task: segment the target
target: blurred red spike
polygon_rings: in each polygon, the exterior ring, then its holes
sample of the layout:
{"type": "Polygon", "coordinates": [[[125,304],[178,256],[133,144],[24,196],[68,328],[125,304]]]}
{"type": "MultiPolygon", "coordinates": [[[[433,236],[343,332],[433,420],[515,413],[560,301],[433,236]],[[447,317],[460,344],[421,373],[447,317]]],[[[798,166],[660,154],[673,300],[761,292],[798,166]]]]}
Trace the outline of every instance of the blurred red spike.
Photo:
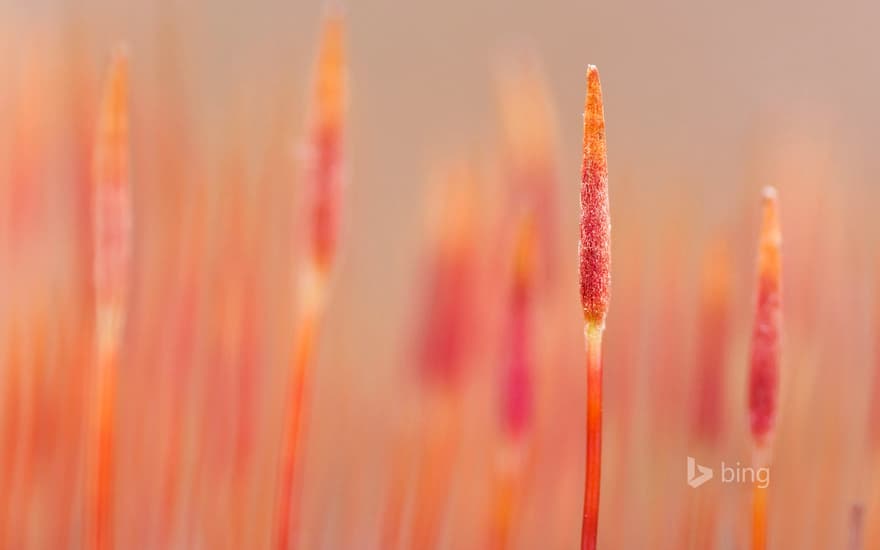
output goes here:
{"type": "MultiPolygon", "coordinates": [[[[781,235],[778,211],[777,192],[773,187],[766,187],[763,193],[763,217],[759,243],[757,297],[752,337],[748,389],[748,403],[751,431],[754,443],[754,467],[768,467],[772,460],[772,442],[774,433],[779,386],[781,323],[781,235]]],[[[753,492],[752,550],[765,550],[767,543],[767,489],[755,484],[753,492]]]]}
{"type": "Polygon", "coordinates": [[[429,386],[435,385],[451,390],[456,388],[461,376],[461,369],[473,340],[471,334],[474,324],[472,320],[475,276],[473,241],[475,232],[474,175],[467,164],[454,167],[438,181],[437,194],[431,196],[428,207],[433,242],[429,259],[422,326],[418,335],[417,363],[421,381],[429,386]]]}
{"type": "Polygon", "coordinates": [[[476,338],[473,333],[480,325],[473,320],[477,308],[475,257],[476,209],[475,189],[477,183],[475,171],[469,163],[460,162],[443,172],[428,203],[431,237],[427,276],[427,288],[417,340],[415,363],[425,405],[421,457],[417,478],[413,508],[411,546],[429,549],[437,545],[443,518],[449,502],[453,459],[460,435],[460,398],[464,369],[468,365],[476,338]]]}
{"type": "Polygon", "coordinates": [[[105,84],[97,129],[93,160],[94,275],[99,344],[102,351],[110,352],[107,346],[117,347],[129,268],[131,248],[131,196],[129,176],[128,109],[128,62],[126,52],[118,49],[113,58],[105,84]]]}
{"type": "Polygon", "coordinates": [[[527,435],[531,423],[533,395],[532,378],[532,356],[533,350],[531,323],[534,292],[538,234],[533,217],[527,216],[520,223],[514,249],[513,278],[508,304],[508,322],[501,376],[500,418],[502,441],[496,457],[489,539],[489,548],[501,550],[509,547],[511,532],[518,512],[520,488],[522,484],[527,435]]]}
{"type": "Polygon", "coordinates": [[[126,53],[120,49],[114,55],[109,69],[99,114],[93,161],[94,271],[97,340],[96,389],[93,452],[94,463],[89,497],[90,524],[85,530],[87,538],[86,548],[100,550],[113,549],[113,505],[115,397],[115,381],[125,304],[125,295],[129,278],[131,245],[131,204],[129,174],[128,109],[128,63],[126,53]]]}
{"type": "Polygon", "coordinates": [[[522,222],[516,244],[513,286],[509,304],[509,323],[507,347],[507,359],[503,373],[502,396],[502,425],[508,437],[517,441],[523,436],[527,428],[531,411],[531,351],[529,322],[534,282],[536,237],[534,223],[530,218],[522,222]]]}
{"type": "Polygon", "coordinates": [[[316,73],[313,122],[309,156],[307,160],[309,184],[312,192],[311,232],[312,260],[321,271],[329,270],[336,252],[338,236],[343,164],[342,140],[347,98],[347,72],[345,54],[345,21],[340,11],[329,11],[325,18],[319,49],[316,73]]]}
{"type": "Polygon", "coordinates": [[[777,411],[777,400],[778,396],[781,335],[781,235],[778,214],[777,194],[775,188],[767,187],[763,195],[763,218],[759,245],[757,297],[751,347],[748,400],[751,431],[756,447],[760,449],[769,447],[772,438],[777,411]]]}
{"type": "Polygon", "coordinates": [[[582,171],[580,239],[580,288],[584,319],[593,326],[604,326],[610,293],[610,227],[605,122],[601,87],[598,71],[595,66],[589,66],[587,74],[587,93],[584,116],[583,160],[582,171]]]}

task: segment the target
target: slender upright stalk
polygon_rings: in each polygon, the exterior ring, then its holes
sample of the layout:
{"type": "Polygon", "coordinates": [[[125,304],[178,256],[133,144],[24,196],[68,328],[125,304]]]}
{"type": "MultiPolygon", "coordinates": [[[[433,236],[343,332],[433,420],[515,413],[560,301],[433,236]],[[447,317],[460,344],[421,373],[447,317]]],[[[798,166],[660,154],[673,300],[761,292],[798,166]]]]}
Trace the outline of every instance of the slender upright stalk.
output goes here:
{"type": "Polygon", "coordinates": [[[341,14],[334,11],[325,16],[318,56],[311,127],[306,158],[306,181],[310,195],[309,253],[300,276],[297,323],[290,360],[290,375],[276,499],[272,547],[278,550],[286,550],[297,545],[296,525],[298,498],[295,490],[300,461],[304,403],[307,393],[309,369],[324,307],[324,297],[337,250],[343,165],[342,145],[344,116],[346,103],[346,81],[344,51],[344,22],[341,14]]]}
{"type": "Polygon", "coordinates": [[[115,440],[114,435],[116,376],[124,317],[126,310],[126,293],[130,269],[131,239],[131,202],[129,176],[128,99],[128,66],[125,53],[117,52],[111,64],[105,86],[95,144],[93,164],[94,275],[96,318],[96,415],[93,420],[92,463],[87,508],[89,520],[86,530],[86,548],[97,550],[113,548],[113,493],[115,440]]]}
{"type": "Polygon", "coordinates": [[[582,538],[581,545],[583,550],[596,548],[597,544],[601,466],[602,420],[602,343],[603,329],[588,323],[585,332],[587,359],[587,393],[586,426],[587,439],[586,446],[586,477],[583,508],[582,538]]]}
{"type": "Polygon", "coordinates": [[[490,525],[489,542],[488,548],[494,550],[504,550],[510,546],[511,530],[515,505],[514,503],[518,472],[514,472],[511,468],[497,467],[492,489],[492,516],[490,525]]]}
{"type": "Polygon", "coordinates": [[[765,550],[767,543],[767,489],[756,485],[753,489],[753,517],[752,546],[753,550],[765,550]]]}
{"type": "Polygon", "coordinates": [[[296,545],[296,525],[291,517],[297,473],[302,424],[302,404],[306,385],[307,369],[311,361],[319,316],[321,310],[320,297],[323,292],[323,280],[317,277],[312,282],[312,286],[301,291],[303,299],[291,356],[291,378],[289,383],[287,411],[284,426],[285,430],[276,506],[275,547],[280,550],[289,548],[291,544],[296,545]]]}
{"type": "Polygon", "coordinates": [[[581,540],[581,550],[596,550],[597,540],[601,468],[602,396],[602,340],[610,295],[610,226],[605,125],[601,87],[598,70],[590,65],[587,72],[587,92],[584,116],[584,129],[579,252],[580,260],[580,290],[584,319],[584,327],[587,361],[586,459],[585,472],[585,486],[581,540]]]}
{"type": "MultiPolygon", "coordinates": [[[[772,462],[772,447],[778,404],[779,372],[781,353],[781,242],[776,189],[768,187],[763,192],[763,219],[759,243],[757,301],[751,347],[750,367],[748,385],[748,401],[751,431],[754,445],[754,468],[769,468],[772,462]]],[[[767,533],[767,489],[755,486],[753,497],[753,550],[766,549],[767,533]]]]}

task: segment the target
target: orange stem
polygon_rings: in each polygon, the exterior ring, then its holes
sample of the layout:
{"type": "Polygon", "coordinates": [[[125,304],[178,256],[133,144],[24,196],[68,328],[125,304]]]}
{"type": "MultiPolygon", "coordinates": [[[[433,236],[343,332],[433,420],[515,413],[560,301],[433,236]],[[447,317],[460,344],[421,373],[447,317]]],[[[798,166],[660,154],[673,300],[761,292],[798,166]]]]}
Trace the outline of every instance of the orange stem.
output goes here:
{"type": "Polygon", "coordinates": [[[113,548],[112,522],[114,462],[113,458],[114,444],[116,357],[114,353],[99,359],[96,430],[96,439],[95,476],[93,488],[94,494],[94,512],[91,538],[88,548],[96,550],[105,550],[113,548]]]}
{"type": "Polygon", "coordinates": [[[767,489],[755,486],[753,494],[753,529],[752,546],[753,550],[766,550],[767,528],[767,489]]]}
{"type": "Polygon", "coordinates": [[[273,547],[278,550],[288,550],[293,540],[296,548],[296,539],[295,506],[295,487],[302,427],[302,412],[306,381],[307,370],[312,354],[317,326],[317,316],[314,308],[304,307],[301,321],[298,326],[295,339],[291,365],[292,373],[288,395],[288,408],[283,429],[286,430],[284,439],[276,509],[273,547]]]}
{"type": "Polygon", "coordinates": [[[444,515],[448,505],[455,453],[457,449],[459,433],[459,410],[456,396],[442,395],[444,396],[431,396],[431,402],[428,406],[422,456],[417,484],[415,506],[412,523],[411,547],[426,550],[432,550],[438,547],[444,515]]]}
{"type": "Polygon", "coordinates": [[[519,468],[503,468],[498,474],[494,486],[493,509],[493,514],[491,527],[489,548],[493,550],[504,550],[510,547],[510,532],[512,527],[516,505],[516,490],[519,479],[519,468]]]}
{"type": "Polygon", "coordinates": [[[586,328],[587,374],[586,437],[586,472],[581,539],[581,550],[595,550],[597,546],[598,520],[601,470],[602,394],[602,338],[603,328],[593,323],[587,323],[586,328]]]}

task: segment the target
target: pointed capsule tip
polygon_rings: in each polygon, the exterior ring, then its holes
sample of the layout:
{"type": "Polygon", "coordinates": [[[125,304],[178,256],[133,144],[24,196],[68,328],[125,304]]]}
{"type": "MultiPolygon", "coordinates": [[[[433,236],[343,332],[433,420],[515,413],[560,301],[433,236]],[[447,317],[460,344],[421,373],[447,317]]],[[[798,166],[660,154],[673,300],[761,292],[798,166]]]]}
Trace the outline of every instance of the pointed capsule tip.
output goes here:
{"type": "Polygon", "coordinates": [[[328,7],[324,16],[323,27],[319,38],[316,81],[316,99],[318,123],[323,126],[331,128],[339,126],[342,122],[346,105],[346,70],[345,47],[345,18],[342,10],[334,7],[328,7]]]}
{"type": "Polygon", "coordinates": [[[601,88],[600,77],[598,69],[595,65],[588,65],[587,70],[587,77],[588,91],[594,94],[598,93],[601,97],[601,88]]]}
{"type": "MultiPolygon", "coordinates": [[[[779,219],[778,194],[776,189],[771,186],[767,186],[762,190],[763,216],[763,221],[761,230],[762,240],[768,243],[768,245],[778,248],[781,237],[779,219]]],[[[779,252],[776,252],[777,257],[779,252]]]]}
{"type": "Polygon", "coordinates": [[[112,52],[105,78],[99,111],[93,162],[95,184],[100,186],[107,185],[114,187],[127,185],[128,175],[128,98],[129,92],[128,55],[125,46],[117,46],[112,52]]]}

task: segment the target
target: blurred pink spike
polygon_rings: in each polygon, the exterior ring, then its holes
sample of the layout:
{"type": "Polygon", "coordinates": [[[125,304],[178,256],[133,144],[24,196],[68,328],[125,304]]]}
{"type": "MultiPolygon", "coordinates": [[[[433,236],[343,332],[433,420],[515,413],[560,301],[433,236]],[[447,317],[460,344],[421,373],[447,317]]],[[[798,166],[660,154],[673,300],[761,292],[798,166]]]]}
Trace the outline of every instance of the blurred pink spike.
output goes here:
{"type": "Polygon", "coordinates": [[[100,550],[113,548],[113,505],[115,398],[115,379],[121,336],[122,319],[125,312],[125,294],[129,277],[131,242],[131,205],[129,175],[128,110],[128,62],[125,52],[117,50],[111,63],[101,104],[93,159],[94,273],[96,312],[97,362],[94,430],[91,450],[94,454],[88,509],[90,523],[86,531],[87,541],[86,548],[100,550]]]}
{"type": "Polygon", "coordinates": [[[312,195],[311,228],[312,260],[321,272],[328,270],[332,264],[337,247],[343,164],[342,142],[346,105],[346,95],[345,24],[344,17],[337,11],[331,11],[325,18],[318,55],[316,79],[314,92],[313,117],[309,148],[308,177],[312,195]]]}
{"type": "Polygon", "coordinates": [[[531,360],[532,347],[530,325],[535,266],[536,230],[530,218],[521,223],[515,255],[514,280],[508,308],[509,318],[507,359],[502,376],[502,427],[506,435],[513,439],[522,438],[528,428],[532,411],[531,360]]]}
{"type": "Polygon", "coordinates": [[[764,190],[763,203],[763,220],[759,245],[757,298],[751,348],[748,401],[752,434],[757,448],[767,448],[772,438],[777,410],[779,379],[781,326],[781,235],[778,216],[777,194],[775,189],[769,187],[764,190]]]}
{"type": "Polygon", "coordinates": [[[118,343],[121,320],[125,307],[125,294],[129,276],[131,247],[131,196],[129,176],[128,97],[128,61],[125,52],[119,49],[114,55],[108,74],[100,111],[93,157],[94,275],[98,335],[101,351],[108,352],[107,346],[116,347],[118,343]]]}

